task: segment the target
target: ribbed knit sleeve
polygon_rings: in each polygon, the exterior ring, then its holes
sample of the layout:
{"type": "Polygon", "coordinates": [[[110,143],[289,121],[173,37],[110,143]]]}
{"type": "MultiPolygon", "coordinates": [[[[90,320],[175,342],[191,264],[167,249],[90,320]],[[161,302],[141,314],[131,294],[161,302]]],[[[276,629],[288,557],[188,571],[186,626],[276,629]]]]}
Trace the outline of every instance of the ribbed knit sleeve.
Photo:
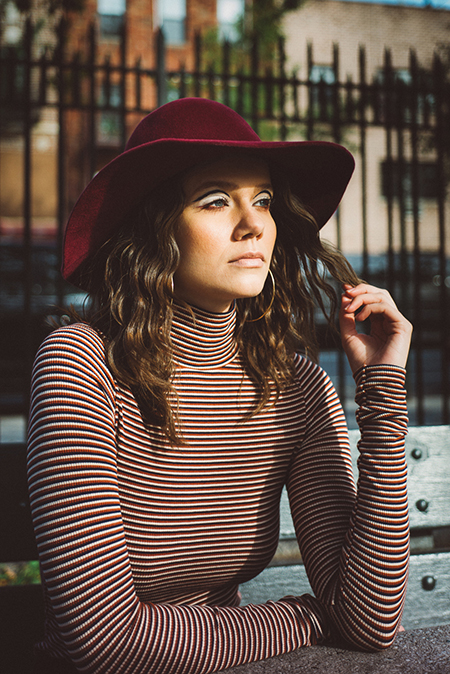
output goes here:
{"type": "Polygon", "coordinates": [[[336,632],[352,644],[368,650],[385,648],[392,643],[400,625],[407,583],[409,552],[409,532],[404,441],[407,431],[405,371],[394,366],[374,366],[364,368],[356,373],[358,411],[357,418],[361,432],[358,463],[359,477],[356,494],[352,493],[348,478],[351,467],[348,446],[336,393],[330,395],[330,382],[324,374],[322,388],[316,384],[308,396],[308,429],[305,441],[292,466],[288,483],[295,526],[307,572],[315,595],[323,602],[336,632]]]}
{"type": "Polygon", "coordinates": [[[225,607],[142,603],[136,596],[124,535],[117,481],[114,405],[114,383],[102,360],[99,338],[90,330],[61,329],[48,338],[39,351],[35,364],[32,389],[32,408],[29,432],[29,486],[33,517],[43,576],[51,607],[46,650],[54,657],[68,658],[83,672],[123,674],[201,674],[276,655],[319,641],[323,636],[325,619],[317,600],[307,596],[302,599],[289,598],[259,606],[225,607]]]}

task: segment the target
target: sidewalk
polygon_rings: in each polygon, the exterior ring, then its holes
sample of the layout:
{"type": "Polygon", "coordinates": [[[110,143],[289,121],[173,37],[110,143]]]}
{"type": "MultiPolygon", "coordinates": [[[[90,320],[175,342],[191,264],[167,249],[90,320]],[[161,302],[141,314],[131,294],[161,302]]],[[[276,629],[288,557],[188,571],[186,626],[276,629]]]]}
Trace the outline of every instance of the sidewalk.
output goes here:
{"type": "Polygon", "coordinates": [[[255,663],[227,669],[227,674],[383,674],[450,674],[450,625],[437,627],[417,630],[406,631],[398,635],[397,640],[391,648],[377,653],[363,653],[330,646],[316,646],[304,648],[285,655],[255,663]]]}

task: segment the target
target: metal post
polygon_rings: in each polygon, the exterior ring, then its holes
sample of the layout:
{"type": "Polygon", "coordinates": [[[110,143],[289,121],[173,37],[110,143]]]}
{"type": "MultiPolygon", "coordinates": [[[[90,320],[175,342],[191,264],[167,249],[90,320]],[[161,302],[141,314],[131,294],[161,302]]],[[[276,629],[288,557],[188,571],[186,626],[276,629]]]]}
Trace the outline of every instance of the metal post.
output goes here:
{"type": "Polygon", "coordinates": [[[195,66],[194,77],[195,81],[194,92],[195,97],[201,97],[201,79],[202,57],[202,41],[201,34],[197,33],[195,36],[195,66]]]}
{"type": "Polygon", "coordinates": [[[165,40],[162,28],[160,28],[157,33],[156,46],[156,73],[157,95],[157,106],[159,107],[167,102],[166,66],[165,63],[165,40]]]}
{"type": "MultiPolygon", "coordinates": [[[[57,215],[57,242],[58,268],[61,264],[63,235],[66,217],[66,157],[65,114],[65,81],[64,58],[64,51],[66,36],[66,24],[64,20],[61,20],[58,31],[58,43],[55,56],[55,62],[57,75],[58,93],[58,176],[58,188],[57,192],[58,196],[57,215]]],[[[57,288],[58,302],[61,307],[64,301],[64,290],[62,277],[58,274],[57,288]]]]}
{"type": "Polygon", "coordinates": [[[95,25],[91,24],[89,32],[89,49],[88,62],[89,84],[90,89],[89,94],[90,101],[89,110],[89,180],[93,177],[96,171],[97,126],[96,125],[97,101],[96,70],[96,62],[97,52],[95,25]]]}
{"type": "Polygon", "coordinates": [[[307,83],[308,99],[307,122],[307,140],[309,141],[313,140],[314,130],[314,85],[311,79],[313,64],[313,48],[311,43],[308,43],[307,48],[307,83]]]}
{"type": "Polygon", "coordinates": [[[32,145],[31,141],[32,123],[31,78],[32,44],[32,26],[31,21],[28,17],[25,27],[24,46],[25,53],[24,74],[23,113],[24,149],[24,163],[23,202],[24,206],[23,217],[24,222],[23,235],[23,314],[25,329],[23,337],[23,346],[25,350],[24,359],[23,400],[25,409],[28,409],[29,390],[32,361],[31,320],[32,322],[31,302],[33,271],[32,267],[31,216],[32,182],[32,145]]]}
{"type": "MultiPolygon", "coordinates": [[[[419,92],[418,67],[415,54],[411,49],[410,56],[410,66],[411,80],[409,113],[411,117],[410,121],[411,164],[411,192],[413,215],[413,288],[412,296],[413,304],[414,341],[415,351],[415,378],[417,398],[417,423],[421,426],[424,422],[424,373],[423,350],[423,330],[421,292],[421,265],[419,219],[419,187],[418,138],[418,117],[419,111],[418,106],[419,92]]],[[[405,283],[405,287],[410,285],[405,283]]]]}
{"type": "Polygon", "coordinates": [[[396,173],[394,167],[392,141],[393,111],[393,80],[391,57],[389,50],[385,50],[385,55],[383,75],[383,80],[381,90],[381,98],[384,109],[382,113],[386,135],[386,149],[385,172],[384,178],[385,182],[387,205],[388,245],[387,276],[387,285],[389,290],[393,293],[395,284],[395,267],[393,243],[393,214],[394,182],[397,186],[398,180],[398,170],[396,173]]]}
{"type": "Polygon", "coordinates": [[[223,73],[222,77],[223,89],[223,101],[225,105],[230,106],[230,58],[231,46],[229,41],[225,39],[222,46],[222,63],[223,73]]]}
{"type": "Polygon", "coordinates": [[[362,232],[362,244],[363,248],[362,253],[362,275],[364,279],[369,279],[368,238],[367,215],[367,169],[366,146],[366,115],[367,97],[366,74],[366,57],[364,48],[360,46],[359,53],[359,68],[360,90],[359,120],[360,142],[361,166],[361,200],[362,232]]]}
{"type": "Polygon", "coordinates": [[[127,137],[126,115],[127,107],[126,74],[127,72],[127,33],[126,18],[124,14],[121,30],[120,57],[120,121],[121,143],[122,148],[124,148],[126,143],[127,137]]]}
{"type": "Polygon", "coordinates": [[[280,77],[279,92],[280,118],[281,122],[280,127],[280,139],[284,141],[287,139],[286,110],[286,96],[285,92],[286,80],[286,58],[284,42],[284,38],[280,38],[278,43],[279,65],[279,79],[280,77]]]}
{"type": "Polygon", "coordinates": [[[445,137],[450,107],[450,94],[446,84],[444,66],[436,54],[433,66],[433,89],[435,101],[436,117],[435,135],[434,140],[437,153],[436,167],[437,171],[438,209],[439,241],[439,271],[440,281],[439,298],[440,342],[442,357],[442,424],[450,424],[450,360],[449,337],[450,321],[449,317],[450,305],[449,296],[450,292],[445,283],[447,276],[447,269],[446,250],[447,246],[445,205],[446,193],[445,149],[446,149],[445,137]],[[447,120],[444,112],[447,111],[447,120]]]}
{"type": "Polygon", "coordinates": [[[252,126],[257,134],[259,131],[258,97],[259,90],[258,83],[259,57],[259,47],[257,34],[253,36],[251,51],[251,120],[252,126]]]}

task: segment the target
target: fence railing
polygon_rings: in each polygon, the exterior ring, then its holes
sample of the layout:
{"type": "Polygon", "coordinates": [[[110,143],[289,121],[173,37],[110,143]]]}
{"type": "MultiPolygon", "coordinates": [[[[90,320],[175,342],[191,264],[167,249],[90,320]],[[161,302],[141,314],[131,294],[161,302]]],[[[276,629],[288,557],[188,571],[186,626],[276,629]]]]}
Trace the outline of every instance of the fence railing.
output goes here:
{"type": "MultiPolygon", "coordinates": [[[[417,424],[450,423],[450,320],[449,203],[447,192],[450,146],[450,89],[446,64],[436,56],[431,70],[422,68],[412,52],[409,69],[396,70],[388,50],[377,72],[368,73],[363,47],[356,55],[354,77],[340,78],[339,47],[334,46],[328,67],[315,65],[311,45],[306,53],[307,77],[289,71],[283,43],[271,61],[260,59],[256,40],[247,50],[226,43],[206,48],[199,36],[194,46],[194,68],[168,70],[163,34],[159,34],[152,68],[143,67],[140,60],[130,63],[125,35],[113,55],[100,55],[94,27],[87,32],[84,54],[70,53],[67,27],[61,24],[53,48],[42,48],[33,37],[33,26],[28,22],[19,46],[0,46],[0,206],[0,310],[3,318],[0,339],[0,414],[26,414],[31,363],[37,346],[48,329],[44,318],[53,312],[50,306],[81,302],[82,296],[62,281],[59,274],[61,242],[66,218],[80,191],[96,171],[121,150],[130,131],[142,116],[169,99],[193,95],[217,99],[239,111],[264,139],[324,139],[346,144],[355,154],[358,168],[348,193],[325,233],[346,253],[360,275],[368,281],[388,288],[415,327],[409,374],[411,421],[417,424]]],[[[352,410],[353,389],[342,352],[319,331],[322,341],[322,361],[335,382],[348,413],[352,410]]]]}

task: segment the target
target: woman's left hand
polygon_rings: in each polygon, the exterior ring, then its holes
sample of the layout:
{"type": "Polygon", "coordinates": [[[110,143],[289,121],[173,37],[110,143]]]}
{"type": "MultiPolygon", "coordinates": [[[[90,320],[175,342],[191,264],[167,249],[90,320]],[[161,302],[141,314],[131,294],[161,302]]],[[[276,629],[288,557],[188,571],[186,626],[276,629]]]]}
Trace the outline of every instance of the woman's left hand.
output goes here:
{"type": "Polygon", "coordinates": [[[412,331],[412,325],[399,311],[389,293],[385,290],[363,283],[354,287],[344,283],[339,317],[342,343],[353,373],[360,367],[364,365],[390,364],[405,367],[408,356],[412,331]],[[363,321],[370,317],[371,326],[370,335],[359,334],[356,329],[356,321],[363,321]]]}

